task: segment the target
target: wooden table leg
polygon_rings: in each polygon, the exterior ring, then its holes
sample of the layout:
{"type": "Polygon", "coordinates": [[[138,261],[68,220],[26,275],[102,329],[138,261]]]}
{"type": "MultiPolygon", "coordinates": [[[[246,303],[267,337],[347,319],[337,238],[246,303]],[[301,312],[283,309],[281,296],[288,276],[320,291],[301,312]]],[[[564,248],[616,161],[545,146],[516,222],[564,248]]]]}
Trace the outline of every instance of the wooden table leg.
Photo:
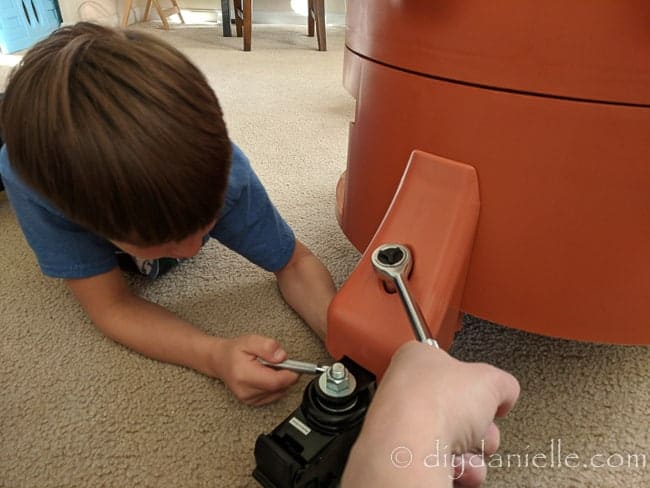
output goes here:
{"type": "Polygon", "coordinates": [[[316,26],[318,43],[318,47],[319,51],[326,51],[327,49],[326,37],[325,14],[325,0],[312,0],[313,2],[314,13],[316,22],[316,26]]]}
{"type": "Polygon", "coordinates": [[[181,9],[176,0],[171,0],[173,5],[180,20],[182,24],[186,24],[185,23],[184,19],[182,15],[181,9]]]}
{"type": "Polygon", "coordinates": [[[243,19],[242,0],[233,0],[236,31],[237,37],[242,37],[243,33],[243,19]]]}
{"type": "Polygon", "coordinates": [[[315,22],[314,15],[314,0],[308,0],[308,36],[313,38],[314,34],[314,26],[315,22]]]}
{"type": "Polygon", "coordinates": [[[244,30],[244,51],[251,51],[252,27],[252,0],[243,0],[244,24],[243,28],[244,30]]]}
{"type": "Polygon", "coordinates": [[[121,23],[121,27],[124,28],[127,26],[130,12],[132,5],[132,0],[125,0],[124,7],[124,9],[121,23]]]}
{"type": "Polygon", "coordinates": [[[148,21],[149,16],[150,14],[152,3],[153,0],[147,0],[143,16],[143,21],[148,21]]]}

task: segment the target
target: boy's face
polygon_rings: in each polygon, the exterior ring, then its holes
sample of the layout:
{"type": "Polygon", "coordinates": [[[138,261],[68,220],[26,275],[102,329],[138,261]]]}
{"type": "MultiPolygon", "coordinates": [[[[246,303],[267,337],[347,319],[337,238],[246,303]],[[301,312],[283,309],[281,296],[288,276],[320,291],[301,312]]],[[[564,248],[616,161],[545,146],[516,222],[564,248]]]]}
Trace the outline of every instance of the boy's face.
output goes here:
{"type": "Polygon", "coordinates": [[[144,259],[156,259],[164,257],[177,258],[189,258],[195,256],[200,250],[203,245],[203,239],[214,226],[216,223],[216,218],[212,223],[184,239],[180,241],[174,241],[157,245],[145,246],[136,245],[125,242],[112,240],[111,242],[123,251],[132,256],[144,259]]]}

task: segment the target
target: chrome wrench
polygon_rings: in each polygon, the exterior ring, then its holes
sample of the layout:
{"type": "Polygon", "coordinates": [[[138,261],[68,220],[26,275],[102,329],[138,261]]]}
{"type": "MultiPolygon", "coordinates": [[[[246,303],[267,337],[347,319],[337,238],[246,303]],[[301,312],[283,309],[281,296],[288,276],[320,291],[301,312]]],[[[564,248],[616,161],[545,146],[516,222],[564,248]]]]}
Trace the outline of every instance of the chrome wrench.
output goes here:
{"type": "Polygon", "coordinates": [[[437,341],[431,337],[425,320],[410,292],[407,285],[407,280],[413,265],[411,252],[406,245],[389,243],[378,246],[373,252],[371,256],[372,265],[389,292],[397,291],[403,303],[410,323],[417,340],[439,349],[437,341]]]}
{"type": "Polygon", "coordinates": [[[277,369],[283,369],[302,374],[320,374],[328,371],[331,366],[319,365],[312,363],[294,360],[289,359],[279,363],[271,363],[258,357],[257,359],[262,365],[277,369]]]}

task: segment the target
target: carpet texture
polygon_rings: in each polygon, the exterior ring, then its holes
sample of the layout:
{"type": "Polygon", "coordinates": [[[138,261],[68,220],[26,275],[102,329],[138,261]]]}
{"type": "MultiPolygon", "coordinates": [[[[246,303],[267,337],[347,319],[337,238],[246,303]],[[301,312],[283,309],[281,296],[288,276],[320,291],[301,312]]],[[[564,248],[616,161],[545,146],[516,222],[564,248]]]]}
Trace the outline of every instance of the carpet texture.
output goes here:
{"type": "MultiPolygon", "coordinates": [[[[308,378],[303,378],[286,398],[271,406],[252,409],[237,402],[221,383],[192,371],[146,359],[99,335],[61,282],[42,277],[15,220],[4,192],[0,196],[0,487],[252,487],[253,447],[257,435],[273,428],[298,405],[308,378]]],[[[348,123],[354,118],[354,102],[341,86],[344,28],[328,28],[328,53],[316,52],[316,40],[306,37],[299,26],[254,26],[252,53],[241,52],[241,38],[222,39],[219,27],[174,26],[168,33],[153,25],[139,25],[173,43],[202,68],[221,100],[231,136],[248,155],[277,206],[298,235],[325,263],[339,286],[354,268],[359,256],[342,234],[334,218],[334,190],[338,176],[345,167],[348,123]]],[[[461,359],[490,362],[511,372],[521,381],[522,397],[513,413],[500,423],[502,437],[501,458],[492,458],[487,487],[650,487],[650,348],[582,344],[536,336],[467,317],[452,352],[461,359]],[[557,456],[558,445],[563,455],[573,467],[550,467],[552,451],[557,456]]],[[[196,257],[156,282],[134,279],[132,284],[139,292],[210,332],[227,336],[258,332],[278,339],[294,359],[325,361],[329,357],[321,344],[282,301],[272,277],[212,241],[196,257]]],[[[648,317],[638,317],[638,327],[648,327],[648,317]]]]}

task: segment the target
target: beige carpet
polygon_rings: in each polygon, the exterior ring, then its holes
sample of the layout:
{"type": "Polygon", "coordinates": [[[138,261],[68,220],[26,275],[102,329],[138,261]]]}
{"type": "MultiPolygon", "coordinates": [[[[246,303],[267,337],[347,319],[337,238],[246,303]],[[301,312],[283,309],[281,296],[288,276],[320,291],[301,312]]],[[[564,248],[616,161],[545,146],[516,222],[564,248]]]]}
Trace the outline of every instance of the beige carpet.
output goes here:
{"type": "MultiPolygon", "coordinates": [[[[253,447],[257,434],[270,430],[298,405],[307,377],[281,402],[264,408],[249,408],[236,402],[219,382],[188,370],[148,360],[100,336],[60,282],[42,277],[16,223],[4,193],[0,195],[0,487],[252,487],[253,447]]],[[[188,54],[206,72],[222,102],[232,137],[248,154],[278,207],[298,234],[323,260],[339,285],[344,281],[359,258],[338,228],[334,216],[334,187],[346,160],[347,129],[355,104],[341,86],[343,28],[328,29],[329,52],[314,51],[316,43],[295,26],[254,26],[252,53],[242,53],[240,39],[222,39],[217,28],[175,27],[169,32],[153,29],[188,54]]],[[[503,436],[502,467],[491,469],[486,487],[650,487],[650,406],[650,348],[589,345],[534,336],[469,318],[455,345],[454,353],[461,358],[488,362],[507,369],[521,380],[522,397],[514,413],[500,424],[503,436]],[[563,460],[573,451],[580,458],[578,467],[549,467],[552,448],[556,454],[560,442],[563,460]],[[533,467],[533,455],[546,455],[546,467],[533,467]],[[609,462],[610,467],[586,467],[593,455],[598,465],[609,462]]],[[[210,244],[194,259],[157,282],[134,281],[140,292],[210,332],[229,336],[254,332],[276,337],[296,360],[326,360],[327,352],[282,301],[271,277],[214,243],[210,244]]],[[[638,327],[648,327],[648,317],[638,317],[638,327]]]]}

